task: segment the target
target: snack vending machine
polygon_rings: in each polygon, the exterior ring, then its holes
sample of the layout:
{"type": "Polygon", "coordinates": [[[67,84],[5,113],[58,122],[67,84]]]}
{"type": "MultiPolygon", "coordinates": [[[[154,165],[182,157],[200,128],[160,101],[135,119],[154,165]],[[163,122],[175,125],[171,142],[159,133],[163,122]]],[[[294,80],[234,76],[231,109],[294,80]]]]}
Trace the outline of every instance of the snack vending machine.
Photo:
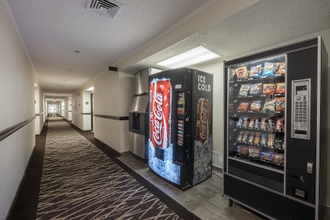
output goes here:
{"type": "Polygon", "coordinates": [[[326,103],[327,88],[324,84],[327,80],[327,54],[322,39],[318,37],[256,54],[224,62],[226,97],[225,138],[223,194],[229,197],[230,206],[234,200],[269,218],[276,219],[322,219],[325,207],[326,153],[326,138],[324,134],[325,124],[327,120],[326,103]]]}
{"type": "Polygon", "coordinates": [[[149,120],[148,163],[150,169],[163,178],[182,189],[188,188],[212,176],[211,164],[212,150],[212,121],[213,75],[203,72],[186,68],[165,71],[155,74],[149,76],[149,120]]]}

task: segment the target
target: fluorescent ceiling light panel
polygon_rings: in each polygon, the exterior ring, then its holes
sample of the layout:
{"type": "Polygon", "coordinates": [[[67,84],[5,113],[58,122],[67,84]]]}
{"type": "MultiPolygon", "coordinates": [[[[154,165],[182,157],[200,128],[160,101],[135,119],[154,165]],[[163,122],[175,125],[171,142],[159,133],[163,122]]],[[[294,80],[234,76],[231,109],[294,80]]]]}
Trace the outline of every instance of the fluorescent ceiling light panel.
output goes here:
{"type": "Polygon", "coordinates": [[[91,87],[85,90],[86,91],[94,91],[94,87],[91,87]]]}
{"type": "Polygon", "coordinates": [[[162,61],[155,64],[173,69],[182,67],[186,67],[192,65],[210,60],[216,58],[220,57],[220,55],[214,53],[202,46],[198,46],[190,50],[175,56],[162,61]]]}

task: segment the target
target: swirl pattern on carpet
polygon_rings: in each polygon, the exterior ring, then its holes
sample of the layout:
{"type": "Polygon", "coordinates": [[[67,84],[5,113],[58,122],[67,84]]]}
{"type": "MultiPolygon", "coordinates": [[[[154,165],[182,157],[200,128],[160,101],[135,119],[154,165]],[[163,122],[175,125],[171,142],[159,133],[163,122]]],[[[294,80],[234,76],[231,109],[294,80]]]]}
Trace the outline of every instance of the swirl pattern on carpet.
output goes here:
{"type": "Polygon", "coordinates": [[[76,131],[67,123],[62,121],[48,123],[48,128],[42,174],[37,215],[37,219],[59,219],[64,220],[68,219],[72,220],[93,219],[180,219],[180,217],[175,213],[158,198],[150,192],[112,160],[76,131]]]}

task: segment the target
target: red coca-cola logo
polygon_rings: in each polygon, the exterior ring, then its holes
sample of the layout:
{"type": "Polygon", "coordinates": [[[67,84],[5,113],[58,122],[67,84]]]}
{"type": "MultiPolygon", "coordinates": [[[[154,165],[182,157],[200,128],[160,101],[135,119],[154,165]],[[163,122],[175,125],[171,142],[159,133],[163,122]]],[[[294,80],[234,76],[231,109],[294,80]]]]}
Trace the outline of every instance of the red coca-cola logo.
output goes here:
{"type": "Polygon", "coordinates": [[[154,99],[155,104],[153,107],[154,118],[153,129],[153,135],[155,143],[159,146],[162,147],[164,140],[166,137],[166,125],[165,118],[162,106],[163,106],[163,95],[160,93],[156,93],[154,99]]]}
{"type": "Polygon", "coordinates": [[[201,110],[200,117],[202,123],[201,128],[200,137],[204,140],[206,139],[207,135],[207,109],[203,106],[201,110]]]}

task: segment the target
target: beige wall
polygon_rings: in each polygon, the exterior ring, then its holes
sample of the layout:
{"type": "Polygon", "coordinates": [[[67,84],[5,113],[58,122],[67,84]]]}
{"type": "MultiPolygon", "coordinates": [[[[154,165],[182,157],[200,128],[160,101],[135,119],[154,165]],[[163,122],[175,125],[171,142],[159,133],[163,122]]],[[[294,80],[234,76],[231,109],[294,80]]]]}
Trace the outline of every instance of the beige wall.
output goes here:
{"type": "MultiPolygon", "coordinates": [[[[34,70],[9,17],[2,0],[0,2],[0,43],[1,47],[0,54],[0,104],[0,110],[1,114],[0,119],[0,131],[35,116],[35,105],[34,107],[35,93],[34,87],[35,79],[35,75],[34,70]]],[[[0,219],[5,219],[18,187],[23,175],[35,143],[35,123],[33,121],[0,142],[0,219]]]]}

